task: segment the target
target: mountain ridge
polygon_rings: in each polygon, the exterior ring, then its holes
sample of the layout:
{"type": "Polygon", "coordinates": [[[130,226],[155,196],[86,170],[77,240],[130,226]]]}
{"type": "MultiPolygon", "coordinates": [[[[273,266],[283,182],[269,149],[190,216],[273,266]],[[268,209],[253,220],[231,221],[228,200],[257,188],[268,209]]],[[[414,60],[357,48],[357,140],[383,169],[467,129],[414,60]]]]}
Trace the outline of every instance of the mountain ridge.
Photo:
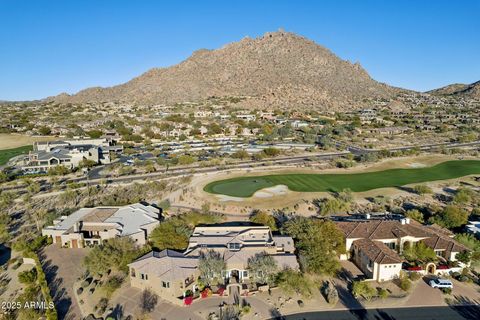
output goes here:
{"type": "Polygon", "coordinates": [[[170,104],[188,101],[197,101],[213,96],[249,96],[248,105],[253,107],[264,106],[288,107],[311,106],[321,108],[333,108],[340,109],[360,106],[365,98],[388,98],[403,90],[375,81],[358,62],[354,63],[341,59],[328,49],[304,37],[292,33],[280,31],[266,34],[257,38],[246,37],[237,42],[233,42],[215,50],[203,49],[194,51],[190,57],[175,65],[164,68],[153,68],[125,83],[110,87],[93,87],[82,90],[73,95],[63,94],[46,99],[58,102],[70,102],[74,103],[111,101],[132,102],[146,104],[170,104]]]}
{"type": "Polygon", "coordinates": [[[433,95],[442,96],[456,96],[466,98],[480,99],[480,81],[477,81],[470,84],[462,84],[458,83],[452,84],[439,88],[428,91],[426,92],[433,95]]]}

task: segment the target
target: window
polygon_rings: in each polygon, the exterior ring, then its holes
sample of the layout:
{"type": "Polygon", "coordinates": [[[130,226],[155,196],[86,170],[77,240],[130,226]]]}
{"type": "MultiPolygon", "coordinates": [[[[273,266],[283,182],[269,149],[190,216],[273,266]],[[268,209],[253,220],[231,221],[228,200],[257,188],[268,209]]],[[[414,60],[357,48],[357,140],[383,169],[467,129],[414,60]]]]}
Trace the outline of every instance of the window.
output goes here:
{"type": "Polygon", "coordinates": [[[162,287],[165,288],[170,288],[170,283],[168,282],[162,281],[162,287]]]}
{"type": "Polygon", "coordinates": [[[135,277],[136,276],[135,273],[135,269],[133,268],[131,268],[131,274],[130,272],[131,276],[131,277],[135,277]]]}
{"type": "Polygon", "coordinates": [[[386,243],[386,244],[390,249],[395,250],[396,246],[396,243],[394,242],[388,242],[390,243],[386,243]]]}
{"type": "Polygon", "coordinates": [[[370,260],[369,259],[367,267],[370,269],[374,268],[373,267],[373,262],[370,260]]]}
{"type": "Polygon", "coordinates": [[[143,274],[139,274],[141,275],[141,279],[144,280],[145,280],[145,274],[141,273],[143,274]]]}
{"type": "Polygon", "coordinates": [[[248,277],[248,271],[243,271],[243,273],[242,277],[244,278],[248,277]]]}
{"type": "Polygon", "coordinates": [[[240,243],[229,243],[229,250],[240,250],[240,243]]]}

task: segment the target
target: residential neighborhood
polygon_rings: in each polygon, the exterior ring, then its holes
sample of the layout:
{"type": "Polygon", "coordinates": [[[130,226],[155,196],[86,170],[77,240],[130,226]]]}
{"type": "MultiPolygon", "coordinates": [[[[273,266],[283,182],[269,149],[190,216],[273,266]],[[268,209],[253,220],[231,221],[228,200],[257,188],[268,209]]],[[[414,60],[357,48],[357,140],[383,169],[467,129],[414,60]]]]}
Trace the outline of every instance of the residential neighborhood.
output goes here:
{"type": "Polygon", "coordinates": [[[479,1],[289,1],[88,1],[0,1],[0,242],[0,320],[480,320],[480,80],[479,1]]]}

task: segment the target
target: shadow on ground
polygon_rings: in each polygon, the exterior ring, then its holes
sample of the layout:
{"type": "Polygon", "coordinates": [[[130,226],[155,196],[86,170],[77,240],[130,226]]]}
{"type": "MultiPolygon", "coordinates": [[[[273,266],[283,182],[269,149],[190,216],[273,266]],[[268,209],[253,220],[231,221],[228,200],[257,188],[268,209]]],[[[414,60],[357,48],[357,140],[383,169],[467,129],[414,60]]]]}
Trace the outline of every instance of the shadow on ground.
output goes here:
{"type": "Polygon", "coordinates": [[[46,255],[40,251],[39,256],[50,290],[58,315],[58,319],[70,320],[74,320],[78,319],[78,315],[73,314],[69,314],[68,312],[72,304],[72,299],[68,295],[66,289],[63,285],[63,279],[58,276],[58,267],[52,264],[52,261],[47,259],[46,255]]]}

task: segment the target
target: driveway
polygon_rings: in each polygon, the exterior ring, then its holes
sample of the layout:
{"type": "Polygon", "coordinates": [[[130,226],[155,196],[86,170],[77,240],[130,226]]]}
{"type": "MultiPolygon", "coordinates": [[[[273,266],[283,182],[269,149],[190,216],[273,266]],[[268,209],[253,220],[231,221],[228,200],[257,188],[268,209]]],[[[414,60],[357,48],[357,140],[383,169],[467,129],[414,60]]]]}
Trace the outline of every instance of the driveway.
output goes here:
{"type": "MultiPolygon", "coordinates": [[[[161,320],[176,320],[180,319],[185,320],[201,320],[206,318],[194,314],[191,307],[187,307],[175,305],[159,298],[154,311],[148,315],[150,319],[161,320]]],[[[142,290],[128,286],[119,290],[115,295],[111,302],[114,306],[114,310],[121,308],[124,315],[132,315],[136,317],[140,316],[140,307],[139,307],[142,290]]]]}
{"type": "Polygon", "coordinates": [[[58,247],[54,245],[50,245],[41,251],[40,258],[46,277],[58,314],[59,319],[77,320],[82,318],[82,316],[73,292],[73,286],[76,281],[84,272],[83,259],[87,254],[89,249],[67,249],[58,247]]]}
{"type": "Polygon", "coordinates": [[[455,304],[480,304],[480,293],[477,291],[479,287],[472,284],[462,283],[454,279],[450,279],[453,284],[452,295],[444,295],[440,289],[431,287],[428,283],[430,279],[429,277],[425,277],[418,281],[415,287],[409,296],[404,306],[443,306],[447,305],[445,298],[453,299],[455,304]]]}

